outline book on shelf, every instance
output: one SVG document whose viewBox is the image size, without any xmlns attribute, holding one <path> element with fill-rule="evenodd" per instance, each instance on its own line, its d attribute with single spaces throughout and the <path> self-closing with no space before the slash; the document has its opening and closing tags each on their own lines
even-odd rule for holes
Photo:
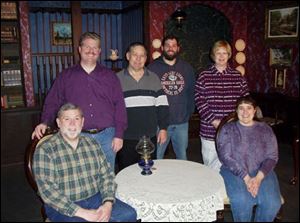
<svg viewBox="0 0 300 223">
<path fill-rule="evenodd" d="M 8 108 L 8 106 L 7 95 L 3 95 L 2 97 L 1 95 L 1 108 Z"/>
<path fill-rule="evenodd" d="M 17 9 L 16 2 L 1 2 L 1 19 L 17 19 Z"/>
<path fill-rule="evenodd" d="M 3 56 L 2 59 L 1 63 L 4 65 L 11 65 L 20 64 L 20 57 L 18 56 Z"/>
<path fill-rule="evenodd" d="M 1 86 L 6 86 L 4 87 L 13 86 L 20 86 L 22 85 L 21 70 L 4 70 L 2 71 L 1 72 Z"/>
<path fill-rule="evenodd" d="M 18 36 L 17 27 L 14 25 L 1 25 L 1 42 L 6 43 L 11 43 L 9 42 L 13 43 L 18 41 Z"/>
</svg>

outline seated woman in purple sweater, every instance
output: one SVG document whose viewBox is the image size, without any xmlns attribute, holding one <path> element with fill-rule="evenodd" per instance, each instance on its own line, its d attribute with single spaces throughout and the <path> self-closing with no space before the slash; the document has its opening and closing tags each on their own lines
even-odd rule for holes
<svg viewBox="0 0 300 223">
<path fill-rule="evenodd" d="M 257 204 L 254 221 L 258 222 L 273 221 L 281 205 L 279 184 L 274 169 L 278 160 L 278 147 L 276 138 L 270 126 L 265 123 L 257 121 L 255 117 L 256 109 L 256 102 L 249 96 L 242 97 L 237 101 L 236 112 L 236 116 L 234 120 L 224 125 L 220 130 L 216 140 L 219 158 L 222 164 L 220 172 L 224 180 L 228 196 L 230 200 L 234 221 L 247 222 L 251 221 L 253 210 L 253 206 Z"/>
</svg>

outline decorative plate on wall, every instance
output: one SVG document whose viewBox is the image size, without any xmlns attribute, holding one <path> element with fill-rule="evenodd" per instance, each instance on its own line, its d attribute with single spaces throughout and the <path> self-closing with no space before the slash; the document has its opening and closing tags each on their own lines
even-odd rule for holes
<svg viewBox="0 0 300 223">
<path fill-rule="evenodd" d="M 152 41 L 152 45 L 154 49 L 159 49 L 161 46 L 161 40 L 159 39 L 155 39 Z"/>
<path fill-rule="evenodd" d="M 152 54 L 152 56 L 153 60 L 154 60 L 161 56 L 161 53 L 158 51 L 154 51 Z"/>
<path fill-rule="evenodd" d="M 244 53 L 242 52 L 238 52 L 235 57 L 236 62 L 239 64 L 244 64 L 246 60 L 246 57 Z"/>
<path fill-rule="evenodd" d="M 243 51 L 245 49 L 246 45 L 244 40 L 242 39 L 238 39 L 235 44 L 235 47 L 237 51 Z"/>
<path fill-rule="evenodd" d="M 245 70 L 244 66 L 240 65 L 237 67 L 236 66 L 236 70 L 238 70 L 242 75 L 243 77 L 245 74 Z"/>
</svg>

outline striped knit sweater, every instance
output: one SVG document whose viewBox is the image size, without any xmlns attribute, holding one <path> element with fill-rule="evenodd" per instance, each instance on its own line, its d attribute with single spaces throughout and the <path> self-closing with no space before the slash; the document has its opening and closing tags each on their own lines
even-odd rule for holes
<svg viewBox="0 0 300 223">
<path fill-rule="evenodd" d="M 196 106 L 199 112 L 200 118 L 200 136 L 208 140 L 215 140 L 216 130 L 211 123 L 214 119 L 221 119 L 227 115 L 235 110 L 236 102 L 239 97 L 248 95 L 249 93 L 247 83 L 245 79 L 237 70 L 227 67 L 222 73 L 218 71 L 214 65 L 207 70 L 201 72 L 197 80 L 195 90 L 195 100 Z"/>
<path fill-rule="evenodd" d="M 169 107 L 167 97 L 162 89 L 160 80 L 156 74 L 152 72 L 145 68 L 145 72 L 142 78 L 137 82 L 129 73 L 127 69 L 121 71 L 117 73 L 117 75 L 121 83 L 122 89 L 123 90 L 126 107 L 128 120 L 128 127 L 124 133 L 124 139 L 128 139 L 135 140 L 139 139 L 141 136 L 146 135 L 150 137 L 154 137 L 156 135 L 157 129 L 167 129 L 169 122 Z"/>
</svg>

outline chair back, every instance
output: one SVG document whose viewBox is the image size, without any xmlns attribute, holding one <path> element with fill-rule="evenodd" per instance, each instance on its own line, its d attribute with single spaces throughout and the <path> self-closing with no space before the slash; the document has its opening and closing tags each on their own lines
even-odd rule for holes
<svg viewBox="0 0 300 223">
<path fill-rule="evenodd" d="M 46 133 L 44 135 L 40 140 L 36 138 L 34 138 L 28 146 L 26 150 L 25 157 L 25 170 L 27 179 L 30 185 L 36 193 L 38 190 L 38 189 L 33 173 L 32 169 L 33 161 L 33 157 L 35 150 L 40 143 L 41 143 L 52 136 L 55 132 L 57 132 L 58 131 L 54 130 L 47 129 Z"/>
<path fill-rule="evenodd" d="M 215 141 L 217 142 L 218 137 L 222 128 L 225 124 L 230 122 L 236 120 L 236 112 L 231 112 L 233 113 L 230 113 L 222 119 L 217 129 L 216 134 L 216 139 Z M 217 143 L 216 144 L 217 146 Z"/>
</svg>

